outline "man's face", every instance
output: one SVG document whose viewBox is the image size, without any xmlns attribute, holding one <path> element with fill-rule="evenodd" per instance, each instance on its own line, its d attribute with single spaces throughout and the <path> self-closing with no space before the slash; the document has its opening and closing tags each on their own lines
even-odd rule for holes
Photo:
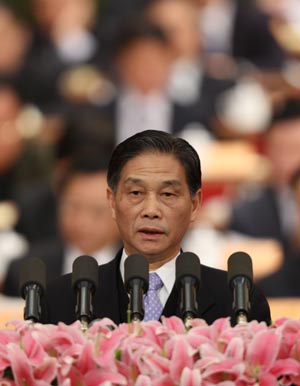
<svg viewBox="0 0 300 386">
<path fill-rule="evenodd" d="M 127 87 L 135 90 L 142 94 L 146 94 L 159 91 L 165 88 L 169 75 L 172 57 L 170 51 L 166 45 L 151 39 L 144 39 L 131 44 L 120 56 L 118 62 L 118 70 L 123 84 Z"/>
<path fill-rule="evenodd" d="M 184 168 L 174 156 L 161 153 L 144 153 L 128 161 L 125 165 L 121 173 L 116 193 L 108 189 L 108 197 L 112 212 L 118 226 L 127 254 L 140 253 L 145 255 L 153 268 L 161 265 L 174 257 L 179 252 L 182 239 L 190 224 L 194 220 L 200 204 L 201 196 L 200 189 L 192 199 L 189 191 Z"/>
<path fill-rule="evenodd" d="M 267 154 L 272 164 L 274 177 L 278 184 L 285 186 L 290 184 L 292 176 L 300 169 L 300 119 L 295 119 L 284 122 L 277 123 L 277 124 L 271 131 L 267 140 Z"/>
<path fill-rule="evenodd" d="M 60 228 L 65 242 L 77 247 L 84 253 L 91 254 L 109 245 L 113 245 L 118 239 L 118 233 L 116 225 L 112 218 L 106 197 L 106 174 L 101 172 L 88 174 L 80 173 L 73 176 L 65 188 L 60 199 L 59 214 L 59 218 Z"/>
</svg>

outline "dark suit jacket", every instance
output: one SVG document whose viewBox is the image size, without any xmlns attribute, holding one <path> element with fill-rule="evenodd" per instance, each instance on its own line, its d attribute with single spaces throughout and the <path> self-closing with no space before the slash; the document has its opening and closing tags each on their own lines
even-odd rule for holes
<svg viewBox="0 0 300 386">
<path fill-rule="evenodd" d="M 204 70 L 203 76 L 198 86 L 199 88 L 199 94 L 195 101 L 185 104 L 173 101 L 170 96 L 171 117 L 170 120 L 170 127 L 166 128 L 173 134 L 178 134 L 190 124 L 200 123 L 206 127 L 209 132 L 213 132 L 213 119 L 216 115 L 216 102 L 221 93 L 229 89 L 234 86 L 235 82 L 233 79 L 217 79 L 211 76 Z M 115 130 L 114 135 L 116 138 L 117 116 L 117 112 L 119 101 L 119 97 L 117 96 L 106 104 L 97 108 L 102 115 L 102 119 L 104 119 L 108 122 L 110 127 Z"/>
<path fill-rule="evenodd" d="M 19 219 L 15 227 L 16 231 L 21 234 L 27 239 L 31 246 L 35 245 L 55 237 L 59 233 L 57 227 L 57 199 L 53 188 L 50 183 L 46 183 L 33 184 L 29 187 L 25 189 L 16 197 L 16 201 L 19 211 Z"/>
<path fill-rule="evenodd" d="M 40 243 L 35 244 L 30 250 L 26 256 L 13 260 L 9 265 L 4 279 L 2 291 L 3 294 L 9 296 L 20 296 L 19 285 L 19 278 L 21 266 L 28 257 L 35 257 L 41 259 L 46 264 L 47 270 L 47 281 L 49 282 L 62 275 L 63 264 L 64 260 L 64 252 L 63 245 L 61 241 L 55 238 L 56 239 L 46 240 Z"/>
<path fill-rule="evenodd" d="M 274 70 L 282 68 L 286 59 L 286 55 L 272 34 L 270 28 L 270 21 L 267 15 L 262 12 L 252 2 L 240 0 L 236 2 L 236 10 L 233 22 L 232 43 L 232 51 L 233 57 L 237 60 L 246 60 L 252 63 L 261 70 Z"/>
<path fill-rule="evenodd" d="M 276 192 L 274 188 L 270 186 L 258 190 L 252 195 L 235 203 L 233 208 L 231 220 L 229 227 L 230 229 L 253 237 L 262 238 L 272 238 L 278 240 L 282 247 L 284 252 L 284 256 L 287 260 L 294 259 L 297 254 L 292 245 L 288 236 L 284 233 L 280 219 L 278 203 L 276 197 Z"/>
<path fill-rule="evenodd" d="M 283 237 L 283 231 L 280 223 L 279 210 L 276 198 L 276 191 L 271 187 L 266 187 L 255 192 L 244 199 L 239 200 L 234 204 L 231 218 L 230 229 L 243 233 L 250 236 L 264 238 L 273 238 L 282 241 Z"/>
<path fill-rule="evenodd" d="M 128 298 L 120 272 L 119 267 L 121 256 L 121 250 L 114 260 L 106 264 L 99 267 L 99 285 L 93 297 L 93 309 L 95 319 L 107 317 L 111 319 L 117 324 L 128 321 L 126 314 L 128 303 Z M 197 293 L 198 311 L 198 317 L 204 319 L 209 323 L 211 323 L 218 318 L 231 316 L 232 310 L 232 295 L 227 284 L 227 276 L 226 272 L 205 266 L 202 266 L 202 278 L 201 286 Z M 71 286 L 72 278 L 70 273 L 61 277 L 49 284 L 42 306 L 42 322 L 56 324 L 60 321 L 69 324 L 76 320 L 75 312 L 76 296 Z M 252 306 L 252 310 L 249 316 L 250 319 L 255 319 L 259 321 L 265 321 L 269 324 L 271 320 L 269 306 L 264 296 L 257 288 L 253 287 L 251 291 L 250 299 Z M 180 317 L 180 299 L 178 287 L 174 286 L 162 313 L 165 316 L 169 317 L 175 315 Z"/>
<path fill-rule="evenodd" d="M 268 297 L 300 297 L 300 283 L 299 279 L 300 275 L 300 265 L 299 254 L 298 258 L 290 259 L 286 260 L 283 265 L 275 272 L 261 279 L 257 284 L 264 292 Z"/>
</svg>

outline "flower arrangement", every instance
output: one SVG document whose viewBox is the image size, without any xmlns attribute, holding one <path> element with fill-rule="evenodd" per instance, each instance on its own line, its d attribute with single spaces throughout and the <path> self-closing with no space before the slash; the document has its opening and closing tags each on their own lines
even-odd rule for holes
<svg viewBox="0 0 300 386">
<path fill-rule="evenodd" d="M 192 320 L 189 330 L 178 317 L 163 318 L 162 322 L 155 321 L 124 324 L 118 326 L 108 319 L 97 320 L 84 332 L 80 323 L 76 322 L 69 326 L 62 323 L 55 325 L 32 324 L 22 321 L 11 322 L 12 328 L 0 330 L 0 386 L 47 386 L 51 385 L 72 386 L 98 386 L 123 385 L 146 386 L 190 386 L 209 385 L 236 386 L 257 385 L 261 386 L 300 385 L 300 321 L 283 318 L 275 322 L 272 327 L 253 321 L 247 324 L 231 327 L 229 318 L 218 319 L 211 326 L 201 319 Z"/>
</svg>

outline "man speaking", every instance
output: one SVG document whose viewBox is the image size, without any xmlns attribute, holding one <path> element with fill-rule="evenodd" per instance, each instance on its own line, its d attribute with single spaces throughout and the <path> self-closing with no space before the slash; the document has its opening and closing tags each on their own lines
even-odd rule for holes
<svg viewBox="0 0 300 386">
<path fill-rule="evenodd" d="M 98 286 L 93 298 L 93 309 L 94 319 L 108 317 L 118 324 L 127 321 L 127 311 L 129 299 L 124 285 L 124 268 L 127 257 L 136 254 L 144 255 L 149 263 L 150 279 L 149 287 L 155 294 L 149 298 L 157 302 L 145 316 L 144 320 L 159 319 L 162 314 L 167 317 L 174 315 L 181 316 L 180 307 L 180 290 L 175 283 L 176 259 L 181 253 L 181 242 L 190 224 L 194 221 L 201 202 L 201 169 L 199 157 L 194 148 L 186 141 L 161 131 L 147 130 L 130 137 L 118 145 L 112 154 L 108 169 L 107 180 L 108 184 L 107 195 L 112 214 L 117 224 L 123 243 L 123 247 L 112 262 L 98 267 Z M 226 272 L 202 265 L 201 270 L 201 284 L 196 292 L 197 316 L 210 323 L 221 317 L 232 316 L 232 294 L 227 282 Z M 49 284 L 42 306 L 42 323 L 57 323 L 61 321 L 69 324 L 75 321 L 76 295 L 73 290 L 71 274 L 61 277 Z M 270 323 L 270 312 L 268 304 L 262 293 L 256 288 L 252 286 L 249 296 L 251 307 L 248 318 Z"/>
</svg>

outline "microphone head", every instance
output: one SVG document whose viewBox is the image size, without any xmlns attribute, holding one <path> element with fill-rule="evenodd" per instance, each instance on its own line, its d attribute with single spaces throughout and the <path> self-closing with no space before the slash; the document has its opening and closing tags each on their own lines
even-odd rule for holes
<svg viewBox="0 0 300 386">
<path fill-rule="evenodd" d="M 72 270 L 72 287 L 75 291 L 78 284 L 83 281 L 88 281 L 92 285 L 91 289 L 94 293 L 98 285 L 98 262 L 93 256 L 83 255 L 76 258 L 73 263 Z"/>
<path fill-rule="evenodd" d="M 20 294 L 24 300 L 26 296 L 26 287 L 33 284 L 38 285 L 39 289 L 41 290 L 41 294 L 43 294 L 45 290 L 46 286 L 46 265 L 43 261 L 39 259 L 34 257 L 24 259 L 22 263 L 20 270 L 19 286 Z"/>
<path fill-rule="evenodd" d="M 124 270 L 125 282 L 125 286 L 128 293 L 131 287 L 131 280 L 135 279 L 139 279 L 143 282 L 142 287 L 145 293 L 148 289 L 149 283 L 149 264 L 145 256 L 141 254 L 133 254 L 129 256 L 125 261 Z"/>
<path fill-rule="evenodd" d="M 228 283 L 231 288 L 232 284 L 232 283 L 235 278 L 239 276 L 247 277 L 250 283 L 250 285 L 252 285 L 253 279 L 253 273 L 252 260 L 250 256 L 246 253 L 244 252 L 237 252 L 232 254 L 229 258 L 227 263 L 228 267 Z"/>
<path fill-rule="evenodd" d="M 196 286 L 199 287 L 201 279 L 201 266 L 199 257 L 195 254 L 191 252 L 183 252 L 177 257 L 176 262 L 176 281 L 178 284 L 181 280 L 181 279 L 188 276 L 194 278 Z"/>
</svg>

